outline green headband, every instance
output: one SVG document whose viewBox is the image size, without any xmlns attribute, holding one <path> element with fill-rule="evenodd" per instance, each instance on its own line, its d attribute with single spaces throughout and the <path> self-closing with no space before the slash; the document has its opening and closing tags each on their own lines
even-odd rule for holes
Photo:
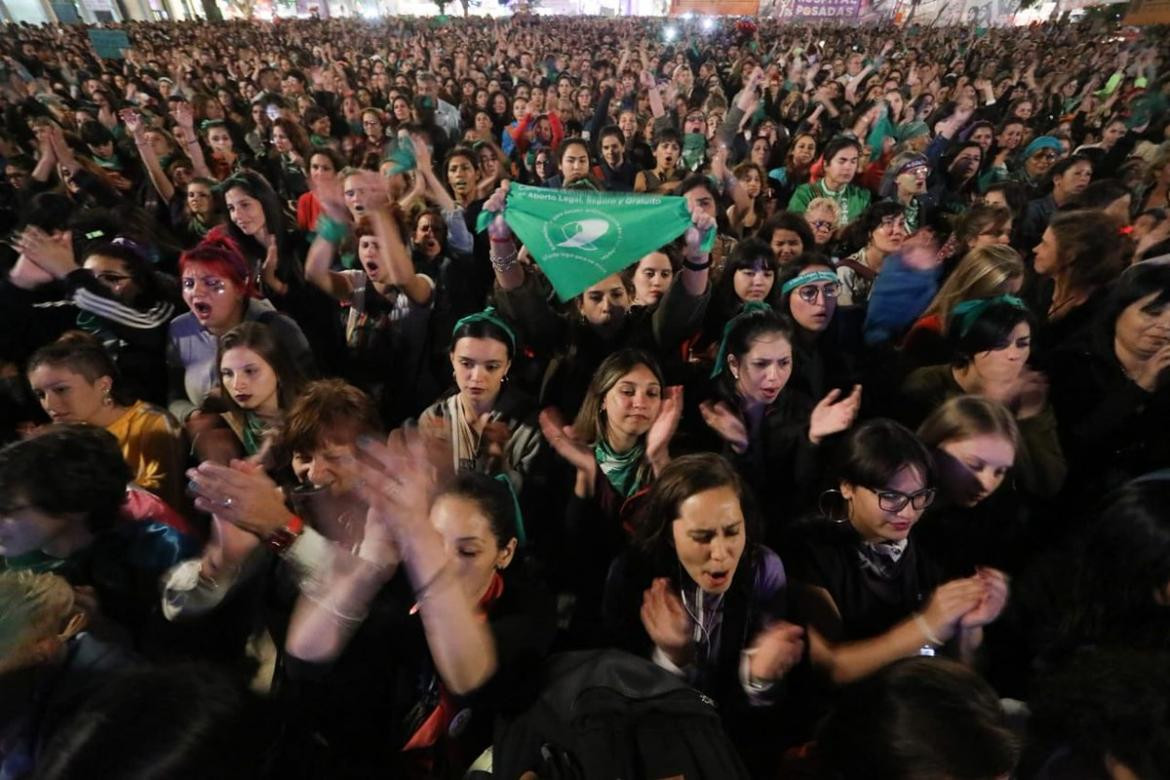
<svg viewBox="0 0 1170 780">
<path fill-rule="evenodd" d="M 1009 305 L 1022 311 L 1027 311 L 1027 307 L 1021 299 L 1012 295 L 1005 294 L 998 296 L 964 301 L 955 306 L 951 313 L 953 321 L 959 324 L 959 338 L 965 337 L 974 324 L 990 306 L 1002 304 Z"/>
<path fill-rule="evenodd" d="M 516 352 L 518 344 L 516 334 L 512 327 L 497 315 L 494 307 L 489 306 L 482 311 L 465 316 L 456 322 L 452 332 L 453 336 L 461 327 L 479 322 L 488 322 L 502 329 L 508 336 L 511 345 L 513 356 Z"/>
<path fill-rule="evenodd" d="M 494 476 L 493 479 L 504 484 L 507 488 L 512 501 L 518 546 L 524 547 L 526 543 L 526 533 L 524 525 L 522 513 L 516 492 L 511 480 L 506 474 L 501 473 Z"/>
<path fill-rule="evenodd" d="M 781 286 L 781 295 L 786 295 L 796 288 L 815 282 L 819 282 L 840 281 L 834 272 L 819 270 L 798 275 Z"/>
<path fill-rule="evenodd" d="M 714 379 L 722 373 L 726 360 L 728 339 L 732 331 L 737 324 L 749 318 L 759 316 L 773 311 L 771 306 L 765 303 L 754 301 L 743 303 L 741 311 L 727 322 L 724 328 L 718 350 L 710 377 Z"/>
</svg>

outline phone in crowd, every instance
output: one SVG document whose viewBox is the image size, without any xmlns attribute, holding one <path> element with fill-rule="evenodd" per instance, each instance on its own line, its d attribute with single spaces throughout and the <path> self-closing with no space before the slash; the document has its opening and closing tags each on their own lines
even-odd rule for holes
<svg viewBox="0 0 1170 780">
<path fill-rule="evenodd" d="M 278 107 L 274 105 L 269 105 L 266 110 L 266 113 L 270 121 L 274 121 L 280 117 L 280 111 Z"/>
</svg>

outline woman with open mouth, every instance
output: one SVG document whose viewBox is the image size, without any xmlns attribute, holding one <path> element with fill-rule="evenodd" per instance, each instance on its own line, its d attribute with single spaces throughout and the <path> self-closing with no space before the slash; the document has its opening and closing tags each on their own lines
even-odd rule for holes
<svg viewBox="0 0 1170 780">
<path fill-rule="evenodd" d="M 753 491 L 769 523 L 765 540 L 774 543 L 783 524 L 809 499 L 807 486 L 815 482 L 817 474 L 816 448 L 824 438 L 848 429 L 860 409 L 861 386 L 857 386 L 847 397 L 835 389 L 818 402 L 786 389 L 793 370 L 793 326 L 764 304 L 750 304 L 728 323 L 715 365 L 708 397 L 699 404 L 705 429 L 696 430 L 704 450 L 721 451 Z"/>
<path fill-rule="evenodd" d="M 216 361 L 219 337 L 244 321 L 261 321 L 271 328 L 275 337 L 305 375 L 315 375 L 313 356 L 308 343 L 298 324 L 258 296 L 253 275 L 234 241 L 222 235 L 216 235 L 183 254 L 179 260 L 182 295 L 190 310 L 170 322 L 166 363 L 169 374 L 169 410 L 179 421 L 185 422 L 195 413 L 213 388 L 219 385 L 219 369 Z"/>
<path fill-rule="evenodd" d="M 832 389 L 837 388 L 848 393 L 860 377 L 854 352 L 840 335 L 843 324 L 839 322 L 837 302 L 841 289 L 840 281 L 828 258 L 816 252 L 805 252 L 783 267 L 777 282 L 779 293 L 778 311 L 790 315 L 794 324 L 793 348 L 794 362 L 793 375 L 790 381 L 793 388 L 811 399 L 821 399 Z"/>
<path fill-rule="evenodd" d="M 657 665 L 681 677 L 716 701 L 727 732 L 750 767 L 776 766 L 769 747 L 775 742 L 762 737 L 778 718 L 773 704 L 785 678 L 804 656 L 804 631 L 784 620 L 788 581 L 780 557 L 760 543 L 760 526 L 747 488 L 735 469 L 719 455 L 704 453 L 679 457 L 662 470 L 635 522 L 633 545 L 615 560 L 605 584 L 604 612 L 606 633 L 613 644 L 653 660 Z"/>
</svg>

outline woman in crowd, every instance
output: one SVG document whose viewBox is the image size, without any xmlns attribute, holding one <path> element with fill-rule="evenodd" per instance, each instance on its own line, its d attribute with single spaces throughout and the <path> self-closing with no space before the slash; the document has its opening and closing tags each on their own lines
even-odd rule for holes
<svg viewBox="0 0 1170 780">
<path fill-rule="evenodd" d="M 784 265 L 805 251 L 813 251 L 817 243 L 809 223 L 801 216 L 782 211 L 768 218 L 760 227 L 756 236 L 770 245 L 779 264 Z"/>
<path fill-rule="evenodd" d="M 1058 494 L 1067 473 L 1067 462 L 1061 449 L 1056 417 L 1048 398 L 1048 382 L 1044 375 L 1027 366 L 1032 350 L 1034 320 L 1030 312 L 1017 297 L 1006 295 L 998 298 L 972 299 L 953 307 L 948 338 L 953 355 L 950 363 L 921 368 L 910 374 L 903 384 L 904 418 L 912 423 L 918 424 L 946 400 L 957 395 L 972 394 L 1001 403 L 1012 411 L 1019 424 L 1023 444 L 1017 456 L 1017 469 L 1023 489 L 1031 495 L 1049 497 Z"/>
<path fill-rule="evenodd" d="M 808 205 L 802 215 L 813 235 L 815 240 L 814 246 L 807 248 L 806 251 L 816 251 L 827 254 L 836 236 L 840 218 L 841 210 L 836 201 L 826 197 L 819 197 L 813 199 Z"/>
<path fill-rule="evenodd" d="M 1160 432 L 1170 415 L 1170 268 L 1164 262 L 1143 262 L 1130 267 L 1117 279 L 1100 312 L 1100 319 L 1077 338 L 1061 347 L 1051 358 L 1052 401 L 1061 425 L 1061 440 L 1072 466 L 1068 483 L 1080 495 L 1091 496 L 1155 468 L 1162 468 L 1167 461 L 1167 440 Z"/>
<path fill-rule="evenodd" d="M 180 261 L 181 287 L 189 311 L 170 322 L 166 363 L 170 376 L 170 412 L 180 421 L 185 421 L 196 411 L 212 388 L 220 384 L 216 359 L 219 337 L 245 320 L 262 322 L 272 329 L 275 337 L 306 376 L 315 375 L 313 354 L 298 324 L 286 316 L 275 311 L 269 303 L 257 297 L 254 275 L 233 241 L 223 236 L 203 242 L 195 248 L 184 253 Z"/>
<path fill-rule="evenodd" d="M 885 201 L 873 205 L 864 211 L 850 227 L 845 238 L 845 243 L 860 247 L 855 253 L 840 259 L 837 272 L 842 282 L 839 306 L 865 306 L 875 282 L 882 270 L 886 258 L 895 253 L 901 248 L 907 234 L 903 207 L 897 203 Z"/>
<path fill-rule="evenodd" d="M 820 515 L 798 530 L 788 556 L 801 616 L 807 620 L 811 663 L 837 685 L 863 679 L 901 658 L 944 651 L 968 662 L 982 642 L 982 627 L 997 619 L 1007 600 L 1007 581 L 1002 573 L 985 567 L 972 576 L 948 581 L 915 542 L 913 529 L 935 498 L 934 467 L 930 453 L 910 431 L 889 420 L 872 420 L 854 429 L 847 437 L 836 472 L 837 486 L 823 494 Z"/>
<path fill-rule="evenodd" d="M 654 306 L 663 298 L 674 282 L 678 271 L 677 262 L 669 252 L 657 251 L 647 254 L 623 273 L 622 278 L 628 288 L 632 287 L 633 291 L 632 306 Z"/>
<path fill-rule="evenodd" d="M 1121 240 L 1117 223 L 1101 211 L 1069 211 L 1059 213 L 1052 219 L 1034 250 L 1033 270 L 1046 281 L 1037 292 L 1037 310 L 1044 312 L 1038 338 L 1047 354 L 1051 354 L 1087 327 L 1100 312 L 1107 294 L 1107 286 L 1122 271 Z"/>
<path fill-rule="evenodd" d="M 794 389 L 810 399 L 821 399 L 834 388 L 848 395 L 856 383 L 856 360 L 854 348 L 843 335 L 841 324 L 837 317 L 837 302 L 842 287 L 836 272 L 825 256 L 813 252 L 802 254 L 786 265 L 779 279 L 779 311 L 790 316 L 794 325 L 793 350 L 794 367 L 791 382 Z"/>
<path fill-rule="evenodd" d="M 224 463 L 237 458 L 250 458 L 264 451 L 280 427 L 284 413 L 301 392 L 305 379 L 283 350 L 268 327 L 258 322 L 242 322 L 220 338 L 217 359 L 220 380 L 219 391 L 208 397 L 203 404 L 198 424 L 189 427 L 193 448 L 200 459 Z"/>
<path fill-rule="evenodd" d="M 809 169 L 816 158 L 817 144 L 815 136 L 806 132 L 796 133 L 789 147 L 784 166 L 768 171 L 768 178 L 779 185 L 778 205 L 785 208 L 795 189 L 808 182 Z"/>
<path fill-rule="evenodd" d="M 759 524 L 743 481 L 729 464 L 717 455 L 706 453 L 680 457 L 663 470 L 636 519 L 634 545 L 615 560 L 606 581 L 605 622 L 613 641 L 683 678 L 716 700 L 732 741 L 739 743 L 748 763 L 755 766 L 776 747 L 761 739 L 772 714 L 766 706 L 776 700 L 786 676 L 799 662 L 804 652 L 803 629 L 784 621 L 788 582 L 779 556 L 760 543 Z"/>
<path fill-rule="evenodd" d="M 530 672 L 551 647 L 555 626 L 551 600 L 528 585 L 516 571 L 518 516 L 507 486 L 482 474 L 467 472 L 440 489 L 419 459 L 418 444 L 400 442 L 388 448 L 372 443 L 362 446 L 368 460 L 360 471 L 375 523 L 386 541 L 380 554 L 349 567 L 336 566 L 320 587 L 302 595 L 285 640 L 291 679 L 301 691 L 290 704 L 305 707 L 308 726 L 336 736 L 329 746 L 335 751 L 356 750 L 345 758 L 350 766 L 401 766 L 404 772 L 460 776 L 491 744 L 493 715 L 522 698 L 532 685 Z M 323 682 L 356 692 L 338 709 L 322 705 Z M 364 615 L 369 617 L 338 621 L 338 615 Z"/>
<path fill-rule="evenodd" d="M 305 279 L 304 260 L 307 246 L 303 236 L 288 220 L 276 192 L 263 176 L 252 172 L 245 172 L 232 177 L 221 186 L 229 217 L 227 232 L 259 279 L 256 291 L 300 325 L 323 370 L 336 372 L 342 367 L 339 361 L 342 354 L 340 328 L 328 305 L 328 297 Z"/>
<path fill-rule="evenodd" d="M 36 351 L 27 364 L 28 381 L 34 393 L 52 422 L 84 423 L 104 428 L 116 437 L 126 463 L 133 473 L 133 481 L 139 486 L 156 494 L 177 511 L 185 508 L 182 473 L 185 463 L 185 451 L 181 429 L 168 413 L 144 401 L 128 396 L 121 386 L 120 372 L 107 352 L 93 338 L 81 333 L 72 333 Z"/>
<path fill-rule="evenodd" d="M 450 359 L 456 383 L 456 391 L 428 407 L 418 419 L 418 427 L 423 433 L 450 443 L 454 470 L 506 475 L 515 491 L 520 493 L 540 451 L 541 443 L 533 401 L 507 381 L 518 344 L 515 330 L 491 308 L 463 318 L 457 322 L 451 337 Z"/>
<path fill-rule="evenodd" d="M 700 405 L 703 420 L 715 438 L 706 435 L 703 450 L 721 450 L 752 489 L 769 523 L 764 538 L 774 546 L 782 528 L 808 505 L 807 487 L 817 479 L 816 447 L 824 439 L 850 427 L 860 406 L 860 386 L 846 399 L 835 389 L 817 403 L 785 388 L 793 371 L 792 325 L 764 305 L 750 304 L 728 322 L 720 345 L 709 395 Z"/>
<path fill-rule="evenodd" d="M 992 566 L 1013 576 L 1020 572 L 1022 563 L 1035 551 L 1014 479 L 1017 455 L 1025 445 L 1015 418 L 1003 404 L 979 396 L 965 395 L 951 398 L 936 409 L 919 427 L 918 437 L 933 453 L 940 492 L 918 527 L 917 541 L 949 576 L 966 576 L 976 571 L 979 566 Z"/>
<path fill-rule="evenodd" d="M 815 182 L 803 184 L 796 188 L 788 205 L 788 210 L 797 213 L 804 213 L 812 200 L 823 197 L 830 199 L 838 205 L 839 211 L 836 227 L 843 227 L 856 220 L 869 205 L 871 196 L 869 191 L 853 183 L 858 168 L 861 149 L 860 142 L 846 136 L 837 136 L 826 146 L 824 154 L 824 178 Z"/>
<path fill-rule="evenodd" d="M 725 324 L 748 304 L 762 303 L 769 305 L 778 298 L 779 289 L 776 283 L 776 278 L 781 269 L 771 249 L 761 239 L 751 238 L 738 242 L 713 287 L 701 344 L 710 351 L 718 344 Z"/>
</svg>

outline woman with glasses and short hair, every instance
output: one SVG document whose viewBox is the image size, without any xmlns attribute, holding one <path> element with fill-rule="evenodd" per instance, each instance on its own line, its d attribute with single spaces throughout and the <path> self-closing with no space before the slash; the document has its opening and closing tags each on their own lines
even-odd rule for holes
<svg viewBox="0 0 1170 780">
<path fill-rule="evenodd" d="M 944 582 L 938 567 L 916 546 L 912 529 L 935 498 L 933 458 L 912 432 L 892 421 L 876 418 L 853 430 L 844 442 L 834 487 L 821 495 L 820 515 L 799 526 L 787 553 L 802 621 L 806 621 L 811 662 L 836 686 L 859 680 L 904 657 L 945 653 L 969 662 L 982 641 L 982 627 L 996 620 L 1006 603 L 1008 588 L 1004 574 L 986 567 L 969 577 Z"/>
</svg>

